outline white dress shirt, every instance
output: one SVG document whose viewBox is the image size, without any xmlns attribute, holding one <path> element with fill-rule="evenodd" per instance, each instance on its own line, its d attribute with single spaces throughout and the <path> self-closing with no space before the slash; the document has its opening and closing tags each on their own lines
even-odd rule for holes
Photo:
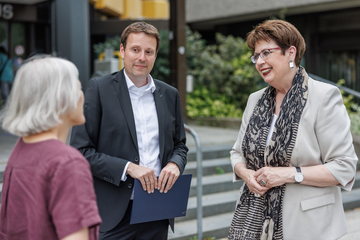
<svg viewBox="0 0 360 240">
<path fill-rule="evenodd" d="M 272 120 L 270 128 L 268 134 L 266 144 L 267 147 L 268 145 L 273 133 L 275 124 L 277 119 L 277 115 L 274 114 Z"/>
<path fill-rule="evenodd" d="M 124 73 L 131 101 L 134 116 L 136 132 L 138 144 L 140 164 L 139 165 L 153 169 L 156 176 L 159 176 L 161 170 L 159 142 L 159 137 L 158 118 L 153 93 L 155 91 L 156 87 L 152 78 L 149 74 L 146 81 L 148 82 L 144 87 L 137 88 L 124 71 Z M 124 170 L 121 180 L 125 182 L 127 178 L 126 171 L 130 163 L 128 162 Z"/>
</svg>

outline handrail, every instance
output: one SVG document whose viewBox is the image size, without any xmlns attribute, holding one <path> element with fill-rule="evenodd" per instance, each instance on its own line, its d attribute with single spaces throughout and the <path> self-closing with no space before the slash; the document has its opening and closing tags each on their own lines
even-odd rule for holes
<svg viewBox="0 0 360 240">
<path fill-rule="evenodd" d="M 354 90 L 344 86 L 339 85 L 331 81 L 318 76 L 313 74 L 308 73 L 309 76 L 314 79 L 317 80 L 330 84 L 336 86 L 340 89 L 347 93 L 352 95 L 360 99 L 360 92 Z"/>
<path fill-rule="evenodd" d="M 199 240 L 203 239 L 202 222 L 203 213 L 202 204 L 202 153 L 202 149 L 200 140 L 196 131 L 192 129 L 192 128 L 185 124 L 184 123 L 185 131 L 189 133 L 193 136 L 193 137 L 195 141 L 197 154 L 196 153 L 197 167 L 197 232 L 198 230 L 197 239 Z"/>
</svg>

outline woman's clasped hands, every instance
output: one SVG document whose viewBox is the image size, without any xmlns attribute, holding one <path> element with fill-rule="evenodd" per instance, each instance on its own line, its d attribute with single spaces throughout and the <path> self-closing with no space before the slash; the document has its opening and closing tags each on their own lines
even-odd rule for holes
<svg viewBox="0 0 360 240">
<path fill-rule="evenodd" d="M 265 194 L 270 188 L 280 186 L 290 182 L 294 182 L 293 177 L 294 173 L 294 168 L 286 167 L 264 167 L 256 171 L 250 170 L 249 171 L 248 181 L 245 181 L 250 191 L 254 193 L 256 197 L 257 196 L 261 196 Z"/>
</svg>

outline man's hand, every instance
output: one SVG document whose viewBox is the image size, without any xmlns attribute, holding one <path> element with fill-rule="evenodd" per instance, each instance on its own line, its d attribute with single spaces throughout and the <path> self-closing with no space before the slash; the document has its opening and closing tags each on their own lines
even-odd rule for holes
<svg viewBox="0 0 360 240">
<path fill-rule="evenodd" d="M 180 174 L 180 171 L 178 165 L 172 162 L 169 162 L 162 170 L 159 177 L 157 185 L 159 187 L 157 188 L 162 194 L 162 192 L 167 193 L 168 190 L 170 190 L 176 181 Z M 166 189 L 165 187 L 166 184 Z"/>
<path fill-rule="evenodd" d="M 143 189 L 149 193 L 153 193 L 155 188 L 159 189 L 158 188 L 159 184 L 158 186 L 157 178 L 153 170 L 153 169 L 142 166 L 132 163 L 130 163 L 127 169 L 126 173 L 132 177 L 132 178 L 137 179 L 141 182 Z"/>
</svg>

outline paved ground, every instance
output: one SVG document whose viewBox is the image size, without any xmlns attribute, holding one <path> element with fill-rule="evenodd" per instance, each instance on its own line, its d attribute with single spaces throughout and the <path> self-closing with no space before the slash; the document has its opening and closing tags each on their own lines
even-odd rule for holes
<svg viewBox="0 0 360 240">
<path fill-rule="evenodd" d="M 195 130 L 198 135 L 200 139 L 201 143 L 202 146 L 219 145 L 230 144 L 234 144 L 237 138 L 238 134 L 238 130 L 233 129 L 229 129 L 210 127 L 191 125 L 190 127 L 194 130 Z M 187 145 L 189 148 L 196 147 L 194 139 L 191 135 L 187 133 Z"/>
<path fill-rule="evenodd" d="M 226 129 L 210 127 L 206 127 L 191 125 L 191 128 L 196 131 L 201 141 L 201 145 L 205 146 L 229 144 L 233 144 L 237 138 L 238 130 L 230 129 Z M 348 234 L 341 238 L 340 240 L 356 240 L 360 239 L 360 208 L 345 212 L 348 228 Z M 0 129 L 0 164 L 5 164 L 11 152 L 12 148 L 17 141 L 17 137 L 7 133 Z M 187 145 L 191 148 L 195 147 L 195 142 L 191 135 L 187 133 Z"/>
</svg>

